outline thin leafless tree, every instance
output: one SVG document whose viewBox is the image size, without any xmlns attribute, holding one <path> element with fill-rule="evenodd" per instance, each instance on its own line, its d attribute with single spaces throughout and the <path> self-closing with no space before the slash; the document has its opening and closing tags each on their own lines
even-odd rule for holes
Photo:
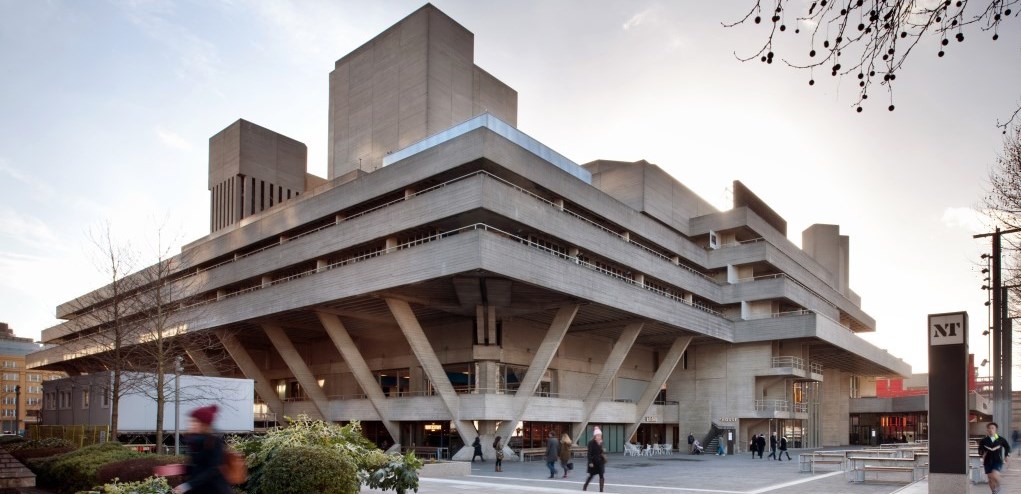
<svg viewBox="0 0 1021 494">
<path fill-rule="evenodd" d="M 846 76 L 855 77 L 858 83 L 858 96 L 853 106 L 860 113 L 877 84 L 888 93 L 888 110 L 894 111 L 893 89 L 898 73 L 904 70 L 905 63 L 920 45 L 930 48 L 934 56 L 943 57 L 954 45 L 981 33 L 996 42 L 1006 20 L 1016 21 L 1021 10 L 1021 0 L 773 0 L 769 1 L 755 0 L 750 10 L 736 21 L 722 23 L 726 27 L 745 25 L 758 26 L 765 31 L 763 44 L 756 50 L 743 55 L 735 51 L 735 56 L 742 61 L 759 61 L 769 64 L 779 60 L 789 67 L 809 71 L 808 85 L 815 85 L 817 75 Z M 998 118 L 996 125 L 1006 133 L 1021 111 L 1021 105 L 1011 105 L 1013 109 Z M 789 44 L 781 42 L 783 37 L 800 37 Z M 790 46 L 800 47 L 795 52 Z"/>
</svg>

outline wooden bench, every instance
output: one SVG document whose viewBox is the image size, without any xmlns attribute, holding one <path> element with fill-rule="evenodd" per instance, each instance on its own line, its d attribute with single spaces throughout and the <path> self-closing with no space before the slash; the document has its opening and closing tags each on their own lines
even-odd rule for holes
<svg viewBox="0 0 1021 494">
<path fill-rule="evenodd" d="M 847 473 L 851 482 L 866 482 L 867 472 L 874 472 L 876 476 L 875 480 L 880 480 L 879 475 L 886 473 L 910 473 L 909 483 L 919 480 L 923 474 L 923 469 L 927 469 L 927 461 L 921 458 L 917 460 L 913 457 L 909 458 L 882 458 L 863 456 L 848 456 Z"/>
<path fill-rule="evenodd" d="M 588 451 L 587 447 L 577 446 L 573 446 L 571 449 L 571 454 L 572 458 L 586 458 Z"/>
<path fill-rule="evenodd" d="M 529 461 L 537 457 L 544 457 L 546 452 L 546 448 L 522 448 L 519 453 L 521 461 Z"/>
<path fill-rule="evenodd" d="M 844 451 L 834 452 L 823 452 L 805 453 L 799 454 L 799 471 L 815 473 L 816 465 L 836 465 L 842 469 L 844 462 Z"/>
</svg>

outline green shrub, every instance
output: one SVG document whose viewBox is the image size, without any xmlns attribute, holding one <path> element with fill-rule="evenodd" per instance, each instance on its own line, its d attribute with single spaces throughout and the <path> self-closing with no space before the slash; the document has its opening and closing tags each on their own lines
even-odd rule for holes
<svg viewBox="0 0 1021 494">
<path fill-rule="evenodd" d="M 305 494 L 309 493 L 332 494 L 357 494 L 361 488 L 355 464 L 338 448 L 299 445 L 282 447 L 263 466 L 262 492 L 278 494 Z"/>
<path fill-rule="evenodd" d="M 274 490 L 267 488 L 264 481 L 265 467 L 279 452 L 291 447 L 304 446 L 338 451 L 355 465 L 359 482 L 374 488 L 391 489 L 401 493 L 418 489 L 418 470 L 423 464 L 412 455 L 406 456 L 384 454 L 362 435 L 358 421 L 342 426 L 322 421 L 314 421 L 302 416 L 295 420 L 288 419 L 289 427 L 270 430 L 266 435 L 242 440 L 231 440 L 231 446 L 246 456 L 250 478 L 244 486 L 246 494 L 277 494 Z"/>
<path fill-rule="evenodd" d="M 98 469 L 103 465 L 113 462 L 142 456 L 143 455 L 123 447 L 120 443 L 110 442 L 85 447 L 69 453 L 52 457 L 29 460 L 28 466 L 37 476 L 36 480 L 39 485 L 52 488 L 61 493 L 72 493 L 82 490 L 87 490 L 99 484 L 96 474 Z"/>
<path fill-rule="evenodd" d="M 98 491 L 104 494 L 171 494 L 172 490 L 166 479 L 161 477 L 149 477 L 140 481 L 123 483 L 116 481 L 103 485 Z"/>
<path fill-rule="evenodd" d="M 10 450 L 11 447 L 19 443 L 26 442 L 25 438 L 21 436 L 15 435 L 10 435 L 6 436 L 0 436 L 0 447 Z"/>
<path fill-rule="evenodd" d="M 53 448 L 74 448 L 74 444 L 70 441 L 59 437 L 53 437 L 37 440 L 26 440 L 4 445 L 4 448 L 13 453 L 14 451 L 28 449 Z"/>
<path fill-rule="evenodd" d="M 35 448 L 29 449 L 25 448 L 10 452 L 17 460 L 24 464 L 30 459 L 39 458 L 43 458 L 67 453 L 72 451 L 75 449 L 68 447 L 57 447 L 53 448 Z"/>
<path fill-rule="evenodd" d="M 154 468 L 158 466 L 172 464 L 186 464 L 189 459 L 185 456 L 163 455 L 149 454 L 141 457 L 128 459 L 105 464 L 98 469 L 96 476 L 98 484 L 107 484 L 117 480 L 124 482 L 137 482 L 142 481 L 152 476 Z M 175 485 L 184 481 L 180 477 L 175 476 L 168 479 L 168 483 Z"/>
</svg>

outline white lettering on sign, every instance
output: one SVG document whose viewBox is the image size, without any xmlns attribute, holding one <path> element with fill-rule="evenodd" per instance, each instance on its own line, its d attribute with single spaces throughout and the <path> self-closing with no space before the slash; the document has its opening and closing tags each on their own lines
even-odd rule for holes
<svg viewBox="0 0 1021 494">
<path fill-rule="evenodd" d="M 644 422 L 649 422 L 653 423 L 658 422 L 658 417 L 656 416 L 645 416 L 644 418 Z"/>
<path fill-rule="evenodd" d="M 940 345 L 963 344 L 966 320 L 964 313 L 951 314 L 934 316 L 929 316 L 929 321 L 928 328 L 930 345 Z"/>
</svg>

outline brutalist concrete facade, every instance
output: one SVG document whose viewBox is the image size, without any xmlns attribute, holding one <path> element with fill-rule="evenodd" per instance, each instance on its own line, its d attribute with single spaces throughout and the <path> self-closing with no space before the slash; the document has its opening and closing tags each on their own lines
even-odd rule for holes
<svg viewBox="0 0 1021 494">
<path fill-rule="evenodd" d="M 429 4 L 341 60 L 331 78 L 331 180 L 186 245 L 175 261 L 176 324 L 185 332 L 215 331 L 223 347 L 188 350 L 190 372 L 254 378 L 260 407 L 282 415 L 306 414 L 335 421 L 362 420 L 379 428 L 391 443 L 422 446 L 422 430 L 453 430 L 464 445 L 480 434 L 487 449 L 494 435 L 517 436 L 520 422 L 552 424 L 578 438 L 596 423 L 624 438 L 675 443 L 692 431 L 700 437 L 712 429 L 734 429 L 739 446 L 751 433 L 797 430 L 803 445 L 846 444 L 850 384 L 855 376 L 907 375 L 909 366 L 857 336 L 876 327 L 847 284 L 847 241 L 836 228 L 810 228 L 811 254 L 788 241 L 784 220 L 742 185 L 731 210 L 719 211 L 652 163 L 600 161 L 580 166 L 514 128 L 516 93 L 494 79 L 486 83 L 495 90 L 480 101 L 475 83 L 440 84 L 441 103 L 432 104 L 433 79 L 426 81 L 425 116 L 408 116 L 415 131 L 404 135 L 400 103 L 394 120 L 356 119 L 352 104 L 393 106 L 342 87 L 337 70 L 344 66 L 385 86 L 383 100 L 403 85 L 389 58 L 407 59 L 416 73 L 446 72 L 447 57 L 409 55 L 435 49 L 420 24 L 445 26 L 462 44 L 472 35 Z M 35 366 L 79 372 L 88 370 L 89 341 L 75 336 L 98 326 L 79 301 L 58 306 L 57 313 L 68 322 L 43 331 L 43 339 L 58 346 L 30 356 Z M 355 71 L 363 55 L 382 50 L 387 59 Z M 371 166 L 358 165 L 353 142 L 365 144 Z M 231 366 L 208 365 L 210 351 L 229 354 Z M 456 65 L 464 74 L 475 71 L 466 49 Z"/>
</svg>

